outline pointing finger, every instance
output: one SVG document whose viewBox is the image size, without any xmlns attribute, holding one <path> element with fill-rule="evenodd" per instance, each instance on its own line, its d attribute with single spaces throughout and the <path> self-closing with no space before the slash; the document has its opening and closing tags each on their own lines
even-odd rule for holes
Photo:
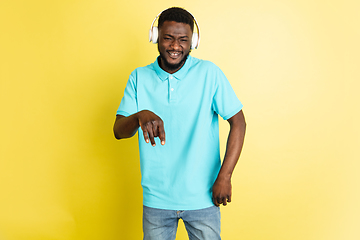
<svg viewBox="0 0 360 240">
<path fill-rule="evenodd" d="M 150 139 L 151 145 L 153 146 L 157 145 L 155 143 L 154 136 L 153 132 L 152 125 L 151 126 L 148 130 L 148 134 Z"/>
<path fill-rule="evenodd" d="M 160 125 L 159 123 L 159 131 L 158 129 L 159 133 L 159 137 L 162 145 L 166 144 L 165 143 L 165 132 L 164 127 L 162 121 Z"/>
</svg>

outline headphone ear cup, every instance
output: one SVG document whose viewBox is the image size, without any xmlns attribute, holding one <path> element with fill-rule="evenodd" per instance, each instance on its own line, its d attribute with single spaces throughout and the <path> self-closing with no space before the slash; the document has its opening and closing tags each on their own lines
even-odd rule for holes
<svg viewBox="0 0 360 240">
<path fill-rule="evenodd" d="M 149 31 L 152 31 L 151 38 L 150 42 L 151 41 L 155 44 L 157 43 L 158 39 L 158 27 L 153 27 L 152 30 Z"/>
<path fill-rule="evenodd" d="M 194 49 L 198 47 L 198 34 L 195 32 L 193 32 L 192 38 L 191 49 Z"/>
<path fill-rule="evenodd" d="M 150 29 L 149 32 L 149 42 L 153 41 L 152 40 L 152 29 Z"/>
</svg>

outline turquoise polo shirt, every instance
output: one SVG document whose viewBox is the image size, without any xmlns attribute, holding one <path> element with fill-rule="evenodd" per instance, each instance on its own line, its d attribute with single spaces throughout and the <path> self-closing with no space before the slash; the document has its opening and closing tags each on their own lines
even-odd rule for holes
<svg viewBox="0 0 360 240">
<path fill-rule="evenodd" d="M 218 114 L 225 120 L 229 119 L 242 109 L 242 105 L 222 71 L 213 63 L 189 56 L 182 68 L 175 73 L 170 74 L 160 68 L 157 60 L 148 66 L 137 68 L 131 74 L 127 83 L 117 114 L 127 116 L 142 110 L 149 110 L 155 113 L 163 120 L 166 138 L 166 144 L 161 146 L 159 138 L 155 139 L 156 143 L 155 147 L 145 142 L 141 128 L 138 129 L 138 136 L 143 193 L 143 204 L 148 207 L 173 210 L 195 210 L 213 206 L 212 197 L 212 187 L 220 169 L 221 163 L 219 145 L 219 137 Z"/>
</svg>

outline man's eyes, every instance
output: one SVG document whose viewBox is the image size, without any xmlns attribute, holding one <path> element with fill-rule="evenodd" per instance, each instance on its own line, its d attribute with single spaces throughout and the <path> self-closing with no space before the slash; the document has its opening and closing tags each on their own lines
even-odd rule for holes
<svg viewBox="0 0 360 240">
<path fill-rule="evenodd" d="M 164 40 L 170 41 L 173 40 L 172 38 L 168 37 L 164 37 Z M 187 39 L 181 39 L 178 41 L 182 42 L 186 42 L 189 40 Z"/>
</svg>

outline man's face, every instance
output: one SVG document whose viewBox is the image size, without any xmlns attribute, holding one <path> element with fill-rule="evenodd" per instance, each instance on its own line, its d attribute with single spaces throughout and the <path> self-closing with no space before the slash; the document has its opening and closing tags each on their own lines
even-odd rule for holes
<svg viewBox="0 0 360 240">
<path fill-rule="evenodd" d="M 192 33 L 190 25 L 173 21 L 165 21 L 159 30 L 158 49 L 160 56 L 160 67 L 167 72 L 172 74 L 180 69 L 185 63 L 186 59 L 190 52 L 191 43 L 192 39 Z"/>
</svg>

